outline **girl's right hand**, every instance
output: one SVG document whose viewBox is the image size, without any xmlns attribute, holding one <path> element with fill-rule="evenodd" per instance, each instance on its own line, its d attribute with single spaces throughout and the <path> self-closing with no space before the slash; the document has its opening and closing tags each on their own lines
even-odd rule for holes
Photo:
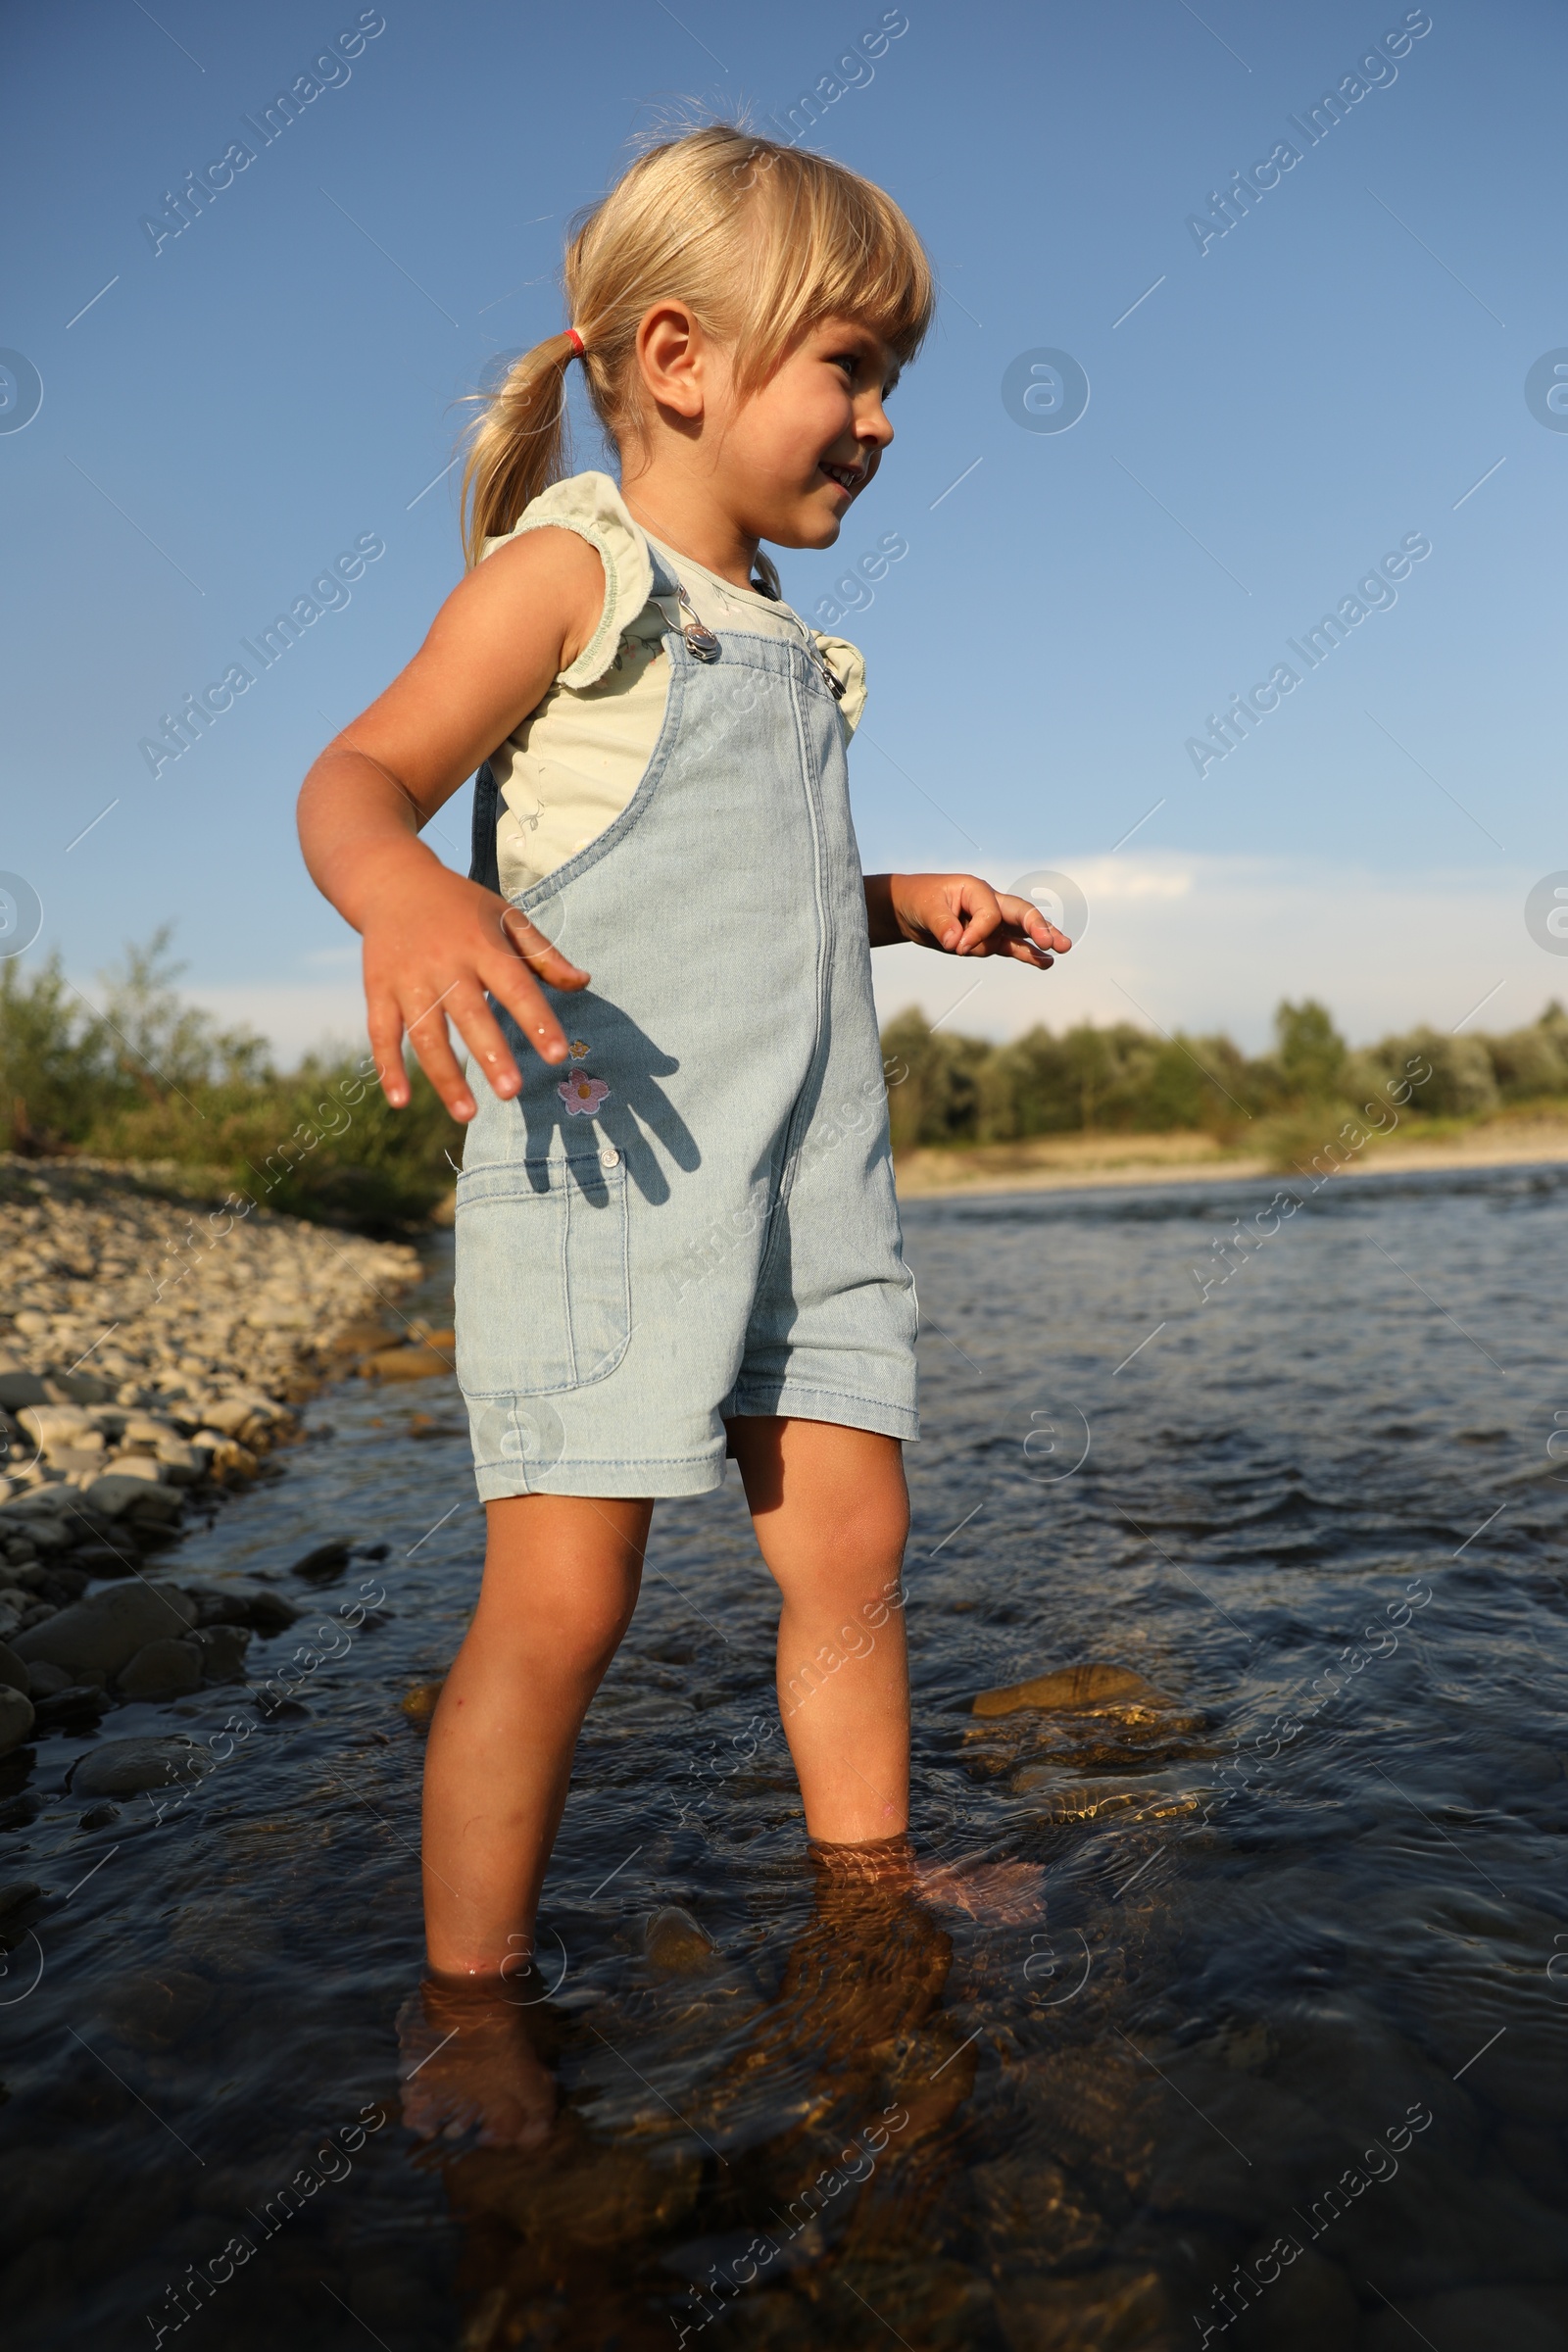
<svg viewBox="0 0 1568 2352">
<path fill-rule="evenodd" d="M 406 1036 L 447 1108 L 459 1121 L 473 1119 L 477 1107 L 448 1040 L 447 1020 L 455 1024 L 498 1097 L 515 1097 L 522 1079 L 485 996 L 503 1005 L 547 1063 L 566 1058 L 566 1041 L 541 988 L 579 991 L 589 979 L 500 896 L 454 873 L 417 839 L 419 831 L 475 768 L 508 739 L 590 640 L 604 607 L 605 573 L 599 554 L 571 530 L 549 526 L 504 543 L 466 576 L 441 610 L 423 646 L 393 684 L 317 758 L 301 793 L 300 829 L 308 865 L 319 888 L 363 938 L 369 1036 L 388 1103 L 404 1107 L 412 1095 L 402 1054 Z"/>
<path fill-rule="evenodd" d="M 411 875 L 406 886 L 380 895 L 364 934 L 364 973 L 370 1044 L 386 1100 L 395 1107 L 406 1106 L 412 1094 L 402 1053 L 405 1035 L 452 1117 L 466 1122 L 478 1108 L 451 1046 L 446 1022 L 453 1021 L 496 1096 L 505 1100 L 517 1095 L 523 1081 L 486 996 L 503 1005 L 546 1063 L 560 1064 L 569 1053 L 562 1027 L 539 984 L 573 993 L 589 984 L 590 975 L 574 966 L 524 915 L 496 894 L 436 863 Z"/>
</svg>

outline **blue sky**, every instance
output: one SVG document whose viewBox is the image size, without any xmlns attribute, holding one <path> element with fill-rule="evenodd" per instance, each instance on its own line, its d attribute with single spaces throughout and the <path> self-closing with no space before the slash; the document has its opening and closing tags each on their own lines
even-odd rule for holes
<svg viewBox="0 0 1568 2352">
<path fill-rule="evenodd" d="M 1224 1025 L 1255 1045 L 1281 993 L 1314 989 L 1357 1037 L 1422 1014 L 1450 1027 L 1491 988 L 1479 1026 L 1529 1019 L 1568 975 L 1524 930 L 1525 892 L 1567 860 L 1559 721 L 1568 441 L 1526 406 L 1528 369 L 1568 341 L 1559 193 L 1568 20 L 1546 0 L 1430 10 L 1430 26 L 1315 146 L 1289 124 L 1422 10 L 1329 0 L 1307 12 L 1153 0 L 1114 10 L 912 4 L 866 77 L 825 106 L 809 141 L 885 183 L 926 237 L 946 291 L 938 332 L 894 398 L 898 441 L 832 555 L 782 557 L 786 593 L 807 612 L 889 530 L 909 548 L 844 627 L 867 652 L 872 699 L 851 768 L 865 864 L 1067 871 L 1090 900 L 1089 930 L 1058 975 L 992 975 L 954 1025 L 1002 1033 L 1037 1015 Z M 460 569 L 452 456 L 464 396 L 506 355 L 559 328 L 562 224 L 612 178 L 639 133 L 693 108 L 777 119 L 885 19 L 882 7 L 608 3 L 589 12 L 289 0 L 263 12 L 111 0 L 11 21 L 0 157 L 10 227 L 0 342 L 38 371 L 43 405 L 0 443 L 8 557 L 0 586 L 12 671 L 1 860 L 42 898 L 42 936 L 82 983 L 125 942 L 172 919 L 193 991 L 291 1047 L 354 1023 L 355 944 L 299 865 L 291 803 L 313 754 L 407 660 Z M 382 541 L 350 593 L 155 781 L 137 746 L 347 550 Z M 1200 776 L 1186 745 L 1410 534 L 1432 551 L 1243 742 Z M 1002 398 L 1009 365 L 1048 348 L 1072 355 L 1091 396 L 1069 431 L 1023 430 Z M 336 37 L 383 26 L 270 146 L 243 127 Z M 156 253 L 142 219 L 243 137 L 257 157 Z M 1201 252 L 1188 218 L 1285 140 L 1300 158 Z M 905 949 L 880 959 L 884 1001 L 955 1005 L 974 975 Z M 443 855 L 465 862 L 466 793 L 441 818 Z"/>
</svg>

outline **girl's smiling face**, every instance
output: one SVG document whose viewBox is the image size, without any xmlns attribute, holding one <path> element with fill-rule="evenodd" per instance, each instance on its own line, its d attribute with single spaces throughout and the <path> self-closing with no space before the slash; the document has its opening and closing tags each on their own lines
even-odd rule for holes
<svg viewBox="0 0 1568 2352">
<path fill-rule="evenodd" d="M 831 319 L 808 331 L 756 395 L 735 403 L 732 378 L 718 388 L 713 486 L 733 500 L 736 516 L 758 537 L 786 547 L 824 548 L 833 544 L 849 507 L 873 476 L 895 433 L 883 405 L 898 377 L 899 366 L 872 328 L 850 320 Z"/>
<path fill-rule="evenodd" d="M 634 516 L 655 532 L 744 585 L 758 542 L 818 550 L 834 544 L 845 514 L 869 481 L 894 434 L 883 404 L 900 372 L 897 358 L 870 325 L 835 317 L 805 332 L 766 381 L 750 395 L 738 390 L 731 349 L 706 332 L 687 305 L 666 302 L 646 315 L 639 332 L 639 360 L 647 405 L 640 443 L 623 449 L 622 488 Z"/>
</svg>

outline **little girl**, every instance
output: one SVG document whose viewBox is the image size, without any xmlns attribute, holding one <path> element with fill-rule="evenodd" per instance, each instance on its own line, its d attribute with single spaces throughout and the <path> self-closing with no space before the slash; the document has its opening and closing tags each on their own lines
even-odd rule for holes
<svg viewBox="0 0 1568 2352">
<path fill-rule="evenodd" d="M 404 1037 L 467 1137 L 457 1205 L 457 1350 L 489 1535 L 480 1597 L 431 1727 L 422 1831 L 429 1967 L 435 1984 L 496 1984 L 523 1969 L 583 1714 L 631 1619 L 655 1498 L 708 1494 L 737 1459 L 760 1550 L 782 1592 L 777 1660 L 786 1728 L 815 1851 L 866 1869 L 905 1851 L 909 1716 L 899 1580 L 908 1518 L 901 1444 L 917 1436 L 912 1281 L 903 1264 L 868 948 L 900 941 L 1046 967 L 1070 944 L 1032 905 L 967 875 L 860 875 L 844 753 L 866 697 L 859 653 L 798 619 L 760 544 L 827 549 L 894 438 L 883 403 L 930 324 L 933 279 L 916 233 L 885 193 L 832 161 L 716 124 L 659 145 L 630 168 L 567 247 L 568 327 L 516 362 L 474 428 L 466 482 L 469 568 L 403 675 L 316 761 L 301 796 L 301 837 L 315 881 L 362 936 L 370 1037 L 389 1102 L 409 1102 Z M 578 361 L 620 468 L 561 479 L 565 374 Z M 478 764 L 472 876 L 461 880 L 420 844 L 417 833 Z M 822 1675 L 820 1657 L 850 1626 L 884 1627 L 851 1673 Z M 783 1694 L 814 1667 L 808 1705 Z"/>
</svg>

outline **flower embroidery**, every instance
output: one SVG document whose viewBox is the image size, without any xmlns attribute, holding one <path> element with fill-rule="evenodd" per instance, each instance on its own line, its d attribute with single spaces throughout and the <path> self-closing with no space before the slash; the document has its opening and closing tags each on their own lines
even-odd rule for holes
<svg viewBox="0 0 1568 2352">
<path fill-rule="evenodd" d="M 581 1060 L 587 1056 L 589 1050 L 587 1042 L 579 1039 L 571 1042 L 569 1048 L 571 1057 L 576 1060 Z"/>
<path fill-rule="evenodd" d="M 579 1071 L 559 1085 L 557 1091 L 565 1105 L 568 1115 L 594 1115 L 611 1091 L 606 1083 Z"/>
</svg>

